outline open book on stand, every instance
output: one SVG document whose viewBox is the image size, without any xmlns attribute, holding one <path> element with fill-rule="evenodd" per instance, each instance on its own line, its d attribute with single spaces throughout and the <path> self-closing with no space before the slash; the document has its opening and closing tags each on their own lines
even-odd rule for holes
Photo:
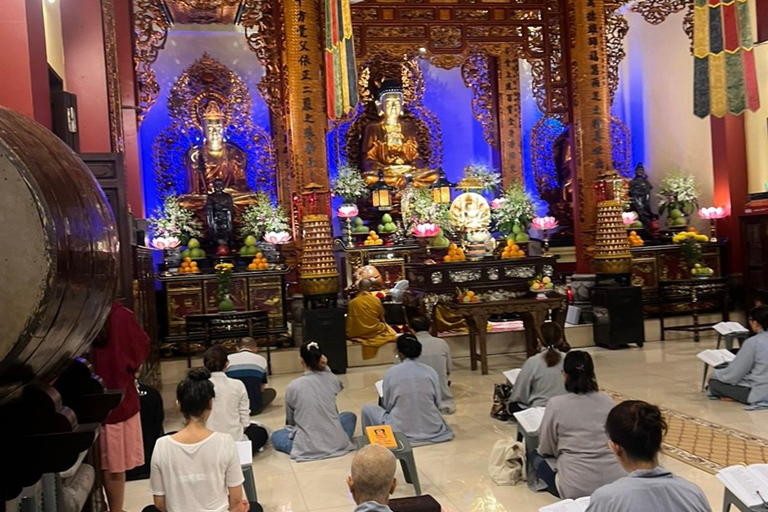
<svg viewBox="0 0 768 512">
<path fill-rule="evenodd" d="M 768 506 L 766 502 L 768 499 L 768 464 L 755 464 L 748 466 L 731 466 L 721 470 L 716 476 L 733 494 L 749 508 L 760 506 Z"/>
<path fill-rule="evenodd" d="M 557 503 L 540 508 L 538 512 L 585 512 L 589 506 L 590 502 L 590 497 L 583 497 L 575 500 L 569 499 L 564 500 Z"/>
<path fill-rule="evenodd" d="M 750 331 L 748 329 L 737 322 L 720 322 L 715 324 L 712 328 L 722 335 L 737 333 L 746 333 Z"/>
<path fill-rule="evenodd" d="M 533 407 L 513 414 L 519 426 L 523 428 L 527 433 L 532 434 L 538 433 L 544 416 L 545 408 L 543 407 Z"/>
<path fill-rule="evenodd" d="M 711 350 L 706 350 L 697 354 L 697 358 L 703 361 L 707 364 L 713 367 L 716 367 L 722 364 L 731 362 L 735 359 L 735 355 L 727 349 L 720 349 L 716 350 L 710 349 Z"/>
<path fill-rule="evenodd" d="M 502 372 L 505 377 L 509 383 L 510 385 L 514 386 L 519 375 L 522 369 L 518 368 Z"/>
</svg>

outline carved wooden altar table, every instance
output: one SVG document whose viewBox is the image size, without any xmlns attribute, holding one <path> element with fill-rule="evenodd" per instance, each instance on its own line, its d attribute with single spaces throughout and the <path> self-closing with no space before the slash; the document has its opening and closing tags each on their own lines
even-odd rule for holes
<svg viewBox="0 0 768 512">
<path fill-rule="evenodd" d="M 526 334 L 526 350 L 528 358 L 539 352 L 540 328 L 547 318 L 548 313 L 552 311 L 552 319 L 560 324 L 564 329 L 564 324 L 567 301 L 565 297 L 555 295 L 542 300 L 538 300 L 534 298 L 524 298 L 505 301 L 495 301 L 472 303 L 460 303 L 449 301 L 439 302 L 453 313 L 460 315 L 466 320 L 469 330 L 471 369 L 476 371 L 478 359 L 481 363 L 481 374 L 488 375 L 487 348 L 486 336 L 488 320 L 491 315 L 517 313 L 522 315 Z M 564 338 L 562 349 L 568 346 Z M 476 353 L 479 345 L 480 354 Z"/>
</svg>

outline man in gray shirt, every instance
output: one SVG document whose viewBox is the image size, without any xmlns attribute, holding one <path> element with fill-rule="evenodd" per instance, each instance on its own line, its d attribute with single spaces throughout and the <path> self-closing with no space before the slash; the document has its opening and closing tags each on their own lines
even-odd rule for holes
<svg viewBox="0 0 768 512">
<path fill-rule="evenodd" d="M 396 466 L 396 459 L 390 450 L 378 445 L 368 445 L 359 450 L 353 458 L 351 469 L 351 475 L 346 480 L 356 505 L 355 512 L 392 512 L 388 505 L 390 496 L 395 490 L 397 483 L 395 478 Z"/>
</svg>

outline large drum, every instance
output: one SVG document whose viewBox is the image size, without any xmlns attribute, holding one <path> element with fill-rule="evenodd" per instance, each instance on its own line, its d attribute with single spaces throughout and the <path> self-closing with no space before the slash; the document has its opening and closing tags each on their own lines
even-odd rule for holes
<svg viewBox="0 0 768 512">
<path fill-rule="evenodd" d="M 76 357 L 83 353 L 106 320 L 116 290 L 118 238 L 114 219 L 106 199 L 90 171 L 71 149 L 44 127 L 13 111 L 0 107 L 0 405 L 17 398 L 25 384 L 35 379 L 49 383 Z"/>
</svg>

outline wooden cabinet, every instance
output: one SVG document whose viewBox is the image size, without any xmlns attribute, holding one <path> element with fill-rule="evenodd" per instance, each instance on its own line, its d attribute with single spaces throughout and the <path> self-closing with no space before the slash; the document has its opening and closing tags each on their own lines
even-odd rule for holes
<svg viewBox="0 0 768 512">
<path fill-rule="evenodd" d="M 202 275 L 162 276 L 156 277 L 162 286 L 161 297 L 165 305 L 164 310 L 157 312 L 160 317 L 160 337 L 162 344 L 161 355 L 167 357 L 186 356 L 186 345 L 185 318 L 189 315 L 209 314 L 218 312 L 216 293 L 218 281 L 216 274 L 200 274 Z M 257 272 L 234 272 L 231 279 L 231 296 L 237 311 L 267 310 L 268 334 L 274 335 L 287 333 L 286 290 L 286 271 L 259 271 Z"/>
<path fill-rule="evenodd" d="M 751 305 L 757 290 L 768 290 L 768 215 L 741 216 L 744 263 L 744 279 L 746 291 L 746 304 Z"/>
</svg>

